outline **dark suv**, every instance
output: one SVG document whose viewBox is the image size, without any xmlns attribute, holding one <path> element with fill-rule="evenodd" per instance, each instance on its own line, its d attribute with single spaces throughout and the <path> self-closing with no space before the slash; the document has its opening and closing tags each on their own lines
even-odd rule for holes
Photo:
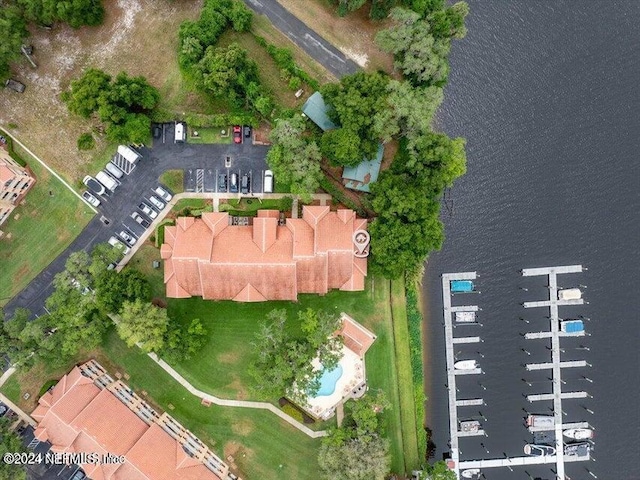
<svg viewBox="0 0 640 480">
<path fill-rule="evenodd" d="M 245 174 L 242 178 L 241 183 L 241 194 L 245 194 L 249 193 L 250 189 L 250 178 L 249 176 Z"/>
<path fill-rule="evenodd" d="M 227 190 L 227 175 L 225 174 L 219 174 L 218 177 L 218 191 L 222 192 L 226 192 Z"/>
</svg>

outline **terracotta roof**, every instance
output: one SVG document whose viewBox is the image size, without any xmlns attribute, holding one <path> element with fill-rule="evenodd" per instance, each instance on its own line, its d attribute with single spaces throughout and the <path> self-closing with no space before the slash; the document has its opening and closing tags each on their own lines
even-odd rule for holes
<svg viewBox="0 0 640 480">
<path fill-rule="evenodd" d="M 342 313 L 342 318 L 343 322 L 342 327 L 338 332 L 343 338 L 344 343 L 348 348 L 361 357 L 363 357 L 366 352 L 376 339 L 376 335 L 371 332 L 345 313 Z"/>
<path fill-rule="evenodd" d="M 32 415 L 39 423 L 35 431 L 36 438 L 51 442 L 53 452 L 80 452 L 119 455 L 125 455 L 125 464 L 82 464 L 82 468 L 92 480 L 221 480 L 218 476 L 210 470 L 199 460 L 188 455 L 180 444 L 154 423 L 149 426 L 109 390 L 97 387 L 92 380 L 83 375 L 77 366 L 70 373 L 64 376 L 52 390 L 41 397 Z"/>
<path fill-rule="evenodd" d="M 366 258 L 354 257 L 353 232 L 366 227 L 366 220 L 356 218 L 354 211 L 345 209 L 333 213 L 328 206 L 304 206 L 302 219 L 288 219 L 285 226 L 278 225 L 279 212 L 274 210 L 259 211 L 251 226 L 229 226 L 228 213 L 216 212 L 203 213 L 202 218 L 178 219 L 176 225 L 165 228 L 165 242 L 161 248 L 161 255 L 165 262 L 164 280 L 168 298 L 186 298 L 190 296 L 201 296 L 206 299 L 218 300 L 229 299 L 239 301 L 296 300 L 298 293 L 314 293 L 325 294 L 330 289 L 363 290 L 366 273 Z"/>
</svg>

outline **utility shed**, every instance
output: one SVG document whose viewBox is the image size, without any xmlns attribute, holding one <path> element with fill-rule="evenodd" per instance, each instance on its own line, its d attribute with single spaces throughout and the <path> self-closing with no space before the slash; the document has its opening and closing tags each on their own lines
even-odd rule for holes
<svg viewBox="0 0 640 480">
<path fill-rule="evenodd" d="M 303 113 L 324 131 L 338 128 L 330 119 L 327 114 L 329 107 L 325 102 L 320 92 L 316 92 L 310 96 L 305 103 L 302 108 Z"/>
</svg>

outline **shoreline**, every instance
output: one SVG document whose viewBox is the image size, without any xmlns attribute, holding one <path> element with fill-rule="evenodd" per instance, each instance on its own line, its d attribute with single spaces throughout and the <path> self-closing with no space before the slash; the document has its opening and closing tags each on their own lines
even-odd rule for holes
<svg viewBox="0 0 640 480">
<path fill-rule="evenodd" d="M 427 259 L 420 287 L 419 306 L 422 316 L 421 334 L 422 340 L 423 386 L 423 391 L 425 395 L 425 402 L 424 407 L 425 411 L 424 418 L 425 423 L 424 427 L 427 432 L 427 446 L 426 459 L 429 460 L 429 446 L 432 440 L 432 436 L 430 427 L 431 421 L 431 409 L 429 405 L 432 391 L 431 365 L 429 361 L 431 354 L 430 331 L 429 304 L 428 297 L 426 293 L 426 283 L 428 275 L 429 264 L 429 260 Z"/>
</svg>

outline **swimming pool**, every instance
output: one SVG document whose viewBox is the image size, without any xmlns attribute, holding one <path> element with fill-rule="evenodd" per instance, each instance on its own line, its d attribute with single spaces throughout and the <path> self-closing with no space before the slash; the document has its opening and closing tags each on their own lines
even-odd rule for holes
<svg viewBox="0 0 640 480">
<path fill-rule="evenodd" d="M 324 370 L 319 380 L 320 382 L 320 387 L 316 396 L 331 396 L 335 391 L 336 385 L 343 373 L 343 368 L 339 363 L 334 369 L 330 370 Z"/>
</svg>

